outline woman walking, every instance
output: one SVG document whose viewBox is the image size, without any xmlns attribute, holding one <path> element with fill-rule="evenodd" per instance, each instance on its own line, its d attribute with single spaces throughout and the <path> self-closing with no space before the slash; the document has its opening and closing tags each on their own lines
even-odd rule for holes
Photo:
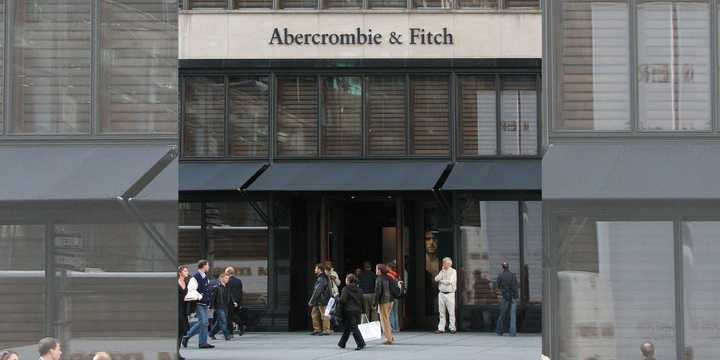
<svg viewBox="0 0 720 360">
<path fill-rule="evenodd" d="M 359 323 L 362 310 L 362 291 L 359 287 L 357 277 L 352 274 L 348 274 L 345 281 L 346 285 L 343 289 L 340 297 L 339 308 L 336 308 L 336 314 L 339 314 L 343 322 L 344 331 L 338 344 L 339 348 L 345 348 L 350 335 L 352 333 L 356 346 L 356 350 L 362 350 L 366 345 L 358 328 Z"/>
<path fill-rule="evenodd" d="M 186 334 L 189 325 L 188 318 L 189 314 L 188 307 L 189 303 L 185 302 L 185 297 L 187 294 L 187 280 L 189 276 L 189 269 L 185 266 L 179 266 L 177 272 L 178 294 L 178 318 L 178 349 L 179 351 L 182 337 Z M 181 360 L 184 358 L 178 355 L 178 359 Z"/>
<path fill-rule="evenodd" d="M 389 278 L 387 275 L 388 270 L 385 264 L 377 264 L 376 269 L 375 296 L 375 302 L 378 306 L 383 334 L 387 340 L 383 343 L 386 345 L 392 345 L 395 341 L 390 323 L 390 314 L 392 307 L 392 301 L 393 301 L 389 286 Z"/>
</svg>

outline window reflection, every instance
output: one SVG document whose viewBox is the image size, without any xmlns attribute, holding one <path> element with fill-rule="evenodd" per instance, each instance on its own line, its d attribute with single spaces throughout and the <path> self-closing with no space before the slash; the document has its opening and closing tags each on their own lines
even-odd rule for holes
<svg viewBox="0 0 720 360">
<path fill-rule="evenodd" d="M 202 157 L 215 157 L 224 155 L 225 132 L 224 128 L 225 100 L 225 83 L 222 77 L 213 78 L 197 77 L 197 78 L 185 78 L 183 140 L 183 156 Z"/>
<path fill-rule="evenodd" d="M 324 117 L 321 123 L 321 132 L 322 155 L 351 156 L 360 156 L 362 152 L 362 77 L 329 77 L 323 78 L 323 83 Z"/>
</svg>

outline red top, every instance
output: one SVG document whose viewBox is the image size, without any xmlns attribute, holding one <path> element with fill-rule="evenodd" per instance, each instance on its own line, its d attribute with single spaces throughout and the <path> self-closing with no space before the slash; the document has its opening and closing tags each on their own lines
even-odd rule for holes
<svg viewBox="0 0 720 360">
<path fill-rule="evenodd" d="M 398 273 L 394 272 L 396 271 L 388 270 L 387 274 L 386 275 L 393 280 L 398 280 Z"/>
</svg>

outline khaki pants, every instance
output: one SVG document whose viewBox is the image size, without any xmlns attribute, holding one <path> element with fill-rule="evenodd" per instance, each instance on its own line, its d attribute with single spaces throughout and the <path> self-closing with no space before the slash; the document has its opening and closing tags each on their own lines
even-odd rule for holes
<svg viewBox="0 0 720 360">
<path fill-rule="evenodd" d="M 439 319 L 438 330 L 444 332 L 446 324 L 446 310 L 449 315 L 449 325 L 450 331 L 456 331 L 455 306 L 455 292 L 446 294 L 440 292 L 438 293 L 439 315 Z"/>
<path fill-rule="evenodd" d="M 312 324 L 314 332 L 323 332 L 328 334 L 332 333 L 330 324 L 330 320 L 325 318 L 324 315 L 325 310 L 325 306 L 313 306 L 311 312 Z"/>
<path fill-rule="evenodd" d="M 395 341 L 392 331 L 392 328 L 390 322 L 390 315 L 392 308 L 392 302 L 388 303 L 378 305 L 380 312 L 380 319 L 382 330 L 387 342 L 392 343 Z"/>
</svg>

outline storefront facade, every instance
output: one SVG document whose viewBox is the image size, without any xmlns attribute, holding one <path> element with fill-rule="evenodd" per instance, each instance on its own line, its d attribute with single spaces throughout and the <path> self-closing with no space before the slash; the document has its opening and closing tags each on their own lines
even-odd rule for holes
<svg viewBox="0 0 720 360">
<path fill-rule="evenodd" d="M 543 352 L 553 359 L 603 359 L 642 358 L 641 345 L 651 342 L 657 359 L 687 359 L 714 358 L 720 354 L 718 338 L 720 298 L 717 277 L 718 234 L 720 230 L 718 174 L 720 147 L 720 126 L 718 120 L 718 5 L 717 1 L 593 1 L 556 0 L 546 2 L 544 92 L 550 145 L 543 159 L 544 246 L 546 265 L 543 339 Z"/>
<path fill-rule="evenodd" d="M 499 304 L 492 286 L 502 261 L 508 261 L 521 282 L 520 331 L 539 332 L 542 296 L 540 161 L 543 145 L 540 115 L 540 15 L 537 2 L 348 2 L 189 2 L 180 13 L 181 140 L 179 262 L 187 265 L 200 258 L 209 258 L 214 272 L 228 265 L 240 269 L 247 293 L 245 304 L 252 312 L 251 326 L 258 330 L 299 330 L 308 328 L 306 303 L 312 283 L 312 267 L 321 260 L 332 260 L 340 275 L 355 271 L 364 262 L 396 262 L 410 285 L 410 295 L 401 305 L 401 322 L 406 329 L 432 329 L 437 319 L 437 291 L 430 278 L 444 256 L 452 257 L 459 272 L 458 320 L 461 330 L 492 331 Z"/>
</svg>

